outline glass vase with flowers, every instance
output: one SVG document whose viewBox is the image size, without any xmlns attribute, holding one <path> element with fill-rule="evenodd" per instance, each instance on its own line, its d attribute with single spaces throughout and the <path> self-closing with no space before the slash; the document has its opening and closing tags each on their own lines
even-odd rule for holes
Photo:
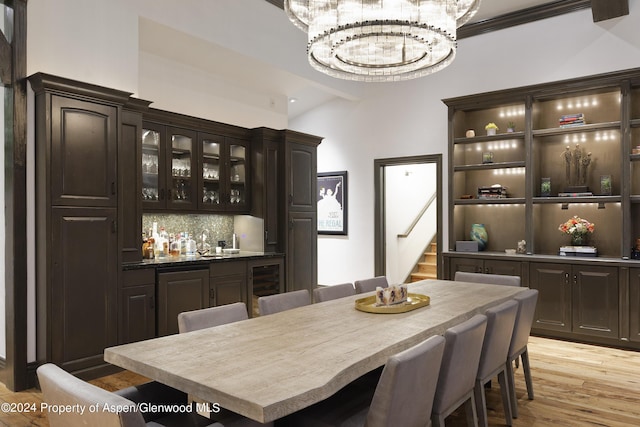
<svg viewBox="0 0 640 427">
<path fill-rule="evenodd" d="M 583 246 L 587 244 L 589 235 L 594 232 L 595 225 L 587 220 L 574 216 L 565 222 L 559 225 L 558 229 L 563 233 L 570 235 L 571 239 L 571 245 L 576 246 Z"/>
</svg>

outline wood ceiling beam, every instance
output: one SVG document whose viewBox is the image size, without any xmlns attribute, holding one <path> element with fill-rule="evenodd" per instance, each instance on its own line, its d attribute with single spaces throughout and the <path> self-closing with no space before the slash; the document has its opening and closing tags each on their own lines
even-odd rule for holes
<svg viewBox="0 0 640 427">
<path fill-rule="evenodd" d="M 629 0 L 591 0 L 591 5 L 593 18 L 593 22 L 597 22 L 614 18 L 627 15 L 629 14 Z"/>
<path fill-rule="evenodd" d="M 457 40 L 489 32 L 499 30 L 548 18 L 564 14 L 591 7 L 591 0 L 559 0 L 554 2 L 544 4 L 520 10 L 477 22 L 465 24 L 457 30 Z M 612 0 L 603 0 L 606 2 Z"/>
</svg>

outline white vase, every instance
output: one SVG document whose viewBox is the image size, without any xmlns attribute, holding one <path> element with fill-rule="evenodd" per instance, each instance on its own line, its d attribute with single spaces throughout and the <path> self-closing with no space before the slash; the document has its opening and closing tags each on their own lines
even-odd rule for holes
<svg viewBox="0 0 640 427">
<path fill-rule="evenodd" d="M 494 128 L 489 128 L 491 129 L 486 129 L 487 135 L 496 135 L 496 129 Z"/>
</svg>

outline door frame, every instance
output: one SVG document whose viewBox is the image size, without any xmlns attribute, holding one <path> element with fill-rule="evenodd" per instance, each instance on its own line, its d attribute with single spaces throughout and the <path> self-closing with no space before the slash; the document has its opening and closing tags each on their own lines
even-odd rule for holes
<svg viewBox="0 0 640 427">
<path fill-rule="evenodd" d="M 394 158 L 374 159 L 374 253 L 374 268 L 375 276 L 381 276 L 386 274 L 386 239 L 385 235 L 386 227 L 385 198 L 385 166 L 391 166 L 432 163 L 436 163 L 437 215 L 437 229 L 438 231 L 436 239 L 437 245 L 437 276 L 440 280 L 443 276 L 442 247 L 443 236 L 442 215 L 443 200 L 442 181 L 442 154 L 435 154 L 431 155 L 423 155 Z"/>
</svg>

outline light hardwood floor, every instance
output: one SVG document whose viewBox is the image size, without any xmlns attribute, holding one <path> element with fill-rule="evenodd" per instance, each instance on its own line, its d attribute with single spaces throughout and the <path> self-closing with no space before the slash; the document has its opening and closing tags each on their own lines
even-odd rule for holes
<svg viewBox="0 0 640 427">
<path fill-rule="evenodd" d="M 640 426 L 640 352 L 628 351 L 553 340 L 536 337 L 530 337 L 529 348 L 535 395 L 535 399 L 530 402 L 527 398 L 522 368 L 516 369 L 516 390 L 520 417 L 512 424 L 517 427 L 542 426 L 568 427 L 575 426 L 597 426 L 618 427 Z M 32 426 L 48 426 L 46 416 L 38 411 L 34 413 L 8 413 L 0 411 L 0 425 L 13 427 Z M 110 391 L 146 381 L 143 377 L 128 372 L 124 372 L 95 380 L 91 382 Z M 497 380 L 487 394 L 490 426 L 503 426 L 504 422 Z M 42 400 L 38 389 L 13 394 L 0 384 L 0 402 L 34 402 L 37 408 Z M 466 425 L 463 413 L 457 412 L 447 419 L 447 426 L 454 427 Z"/>
</svg>

